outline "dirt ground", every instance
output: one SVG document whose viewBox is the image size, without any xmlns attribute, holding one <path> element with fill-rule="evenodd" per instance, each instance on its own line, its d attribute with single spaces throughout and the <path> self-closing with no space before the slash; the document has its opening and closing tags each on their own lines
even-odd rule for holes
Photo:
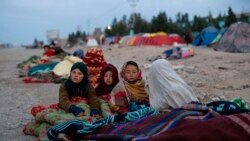
<svg viewBox="0 0 250 141">
<path fill-rule="evenodd" d="M 14 47 L 10 48 L 6 48 L 0 49 L 0 98 L 0 141 L 34 141 L 38 138 L 32 136 L 24 135 L 22 131 L 23 126 L 32 119 L 30 112 L 31 107 L 38 104 L 49 104 L 58 102 L 58 94 L 59 84 L 25 84 L 18 78 L 16 65 L 24 60 L 28 59 L 32 55 L 41 55 L 43 51 L 42 49 L 26 49 L 19 47 Z M 192 87 L 201 101 L 205 103 L 210 101 L 223 99 L 226 100 L 230 100 L 234 98 L 243 98 L 250 106 L 250 53 L 233 53 L 215 52 L 212 48 L 194 47 L 195 56 L 187 59 L 174 60 L 171 62 L 179 65 L 183 65 L 183 68 L 177 70 L 178 74 Z M 134 60 L 141 66 L 144 78 L 147 75 L 150 64 L 156 58 L 165 50 L 170 47 L 118 47 L 114 46 L 112 47 L 103 47 L 104 54 L 107 62 L 115 65 L 119 71 L 124 62 L 130 60 Z M 80 46 L 71 49 L 67 49 L 68 52 L 72 52 L 77 48 L 82 48 L 85 52 L 89 47 L 78 47 Z"/>
</svg>

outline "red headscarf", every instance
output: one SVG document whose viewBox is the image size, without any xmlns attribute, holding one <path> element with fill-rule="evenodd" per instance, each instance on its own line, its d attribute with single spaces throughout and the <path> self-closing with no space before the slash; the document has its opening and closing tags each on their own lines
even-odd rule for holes
<svg viewBox="0 0 250 141">
<path fill-rule="evenodd" d="M 118 71 L 116 67 L 115 66 L 111 64 L 108 64 L 102 68 L 100 75 L 100 83 L 96 89 L 96 92 L 97 96 L 107 95 L 110 94 L 111 91 L 119 81 Z M 107 71 L 111 71 L 112 73 L 112 78 L 113 80 L 111 85 L 109 87 L 104 81 L 104 76 Z"/>
</svg>

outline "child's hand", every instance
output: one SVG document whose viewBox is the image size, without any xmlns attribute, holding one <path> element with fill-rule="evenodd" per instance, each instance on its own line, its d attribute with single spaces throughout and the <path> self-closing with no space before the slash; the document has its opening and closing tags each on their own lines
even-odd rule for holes
<svg viewBox="0 0 250 141">
<path fill-rule="evenodd" d="M 91 109 L 90 114 L 90 116 L 97 117 L 95 116 L 100 116 L 100 114 L 99 110 L 95 109 Z"/>
<path fill-rule="evenodd" d="M 85 113 L 84 112 L 81 112 L 77 115 L 78 117 L 85 116 Z"/>
<path fill-rule="evenodd" d="M 79 116 L 80 112 L 82 114 L 83 113 L 84 115 L 84 110 L 81 108 L 77 106 L 73 105 L 71 105 L 69 109 L 69 112 L 74 114 L 75 116 Z"/>
<path fill-rule="evenodd" d="M 102 118 L 101 115 L 93 115 L 93 117 L 94 117 L 98 120 Z"/>
<path fill-rule="evenodd" d="M 110 104 L 110 108 L 112 112 L 117 112 L 119 110 L 119 106 L 112 105 L 112 107 Z"/>
</svg>

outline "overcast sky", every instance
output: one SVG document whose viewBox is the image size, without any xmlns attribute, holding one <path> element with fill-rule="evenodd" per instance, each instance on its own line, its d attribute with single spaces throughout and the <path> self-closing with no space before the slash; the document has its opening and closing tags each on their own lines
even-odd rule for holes
<svg viewBox="0 0 250 141">
<path fill-rule="evenodd" d="M 54 29 L 59 30 L 61 37 L 66 37 L 70 33 L 77 30 L 78 26 L 82 31 L 93 32 L 95 27 L 101 27 L 102 31 L 106 26 L 110 25 L 115 17 L 119 20 L 124 15 L 128 16 L 132 13 L 131 2 L 133 0 L 0 0 L 0 43 L 29 44 L 33 43 L 35 37 L 36 39 L 46 41 L 46 31 Z M 136 2 L 135 12 L 140 13 L 142 17 L 149 21 L 152 17 L 157 15 L 161 11 L 165 11 L 168 16 L 175 19 L 177 12 L 188 13 L 191 19 L 194 15 L 207 16 L 210 10 L 213 16 L 218 16 L 219 13 L 223 14 L 227 14 L 228 8 L 230 5 L 235 13 L 250 12 L 250 0 L 135 0 Z"/>
</svg>

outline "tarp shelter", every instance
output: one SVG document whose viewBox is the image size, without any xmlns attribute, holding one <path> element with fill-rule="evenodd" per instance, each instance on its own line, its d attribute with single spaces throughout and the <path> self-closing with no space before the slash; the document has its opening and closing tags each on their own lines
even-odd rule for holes
<svg viewBox="0 0 250 141">
<path fill-rule="evenodd" d="M 98 43 L 96 39 L 94 38 L 89 38 L 87 42 L 86 46 L 91 47 L 97 47 L 98 45 Z"/>
<path fill-rule="evenodd" d="M 201 33 L 197 36 L 195 38 L 193 42 L 191 43 L 195 46 L 206 46 L 211 45 L 212 41 L 216 38 L 219 33 L 218 29 L 217 29 L 213 26 L 209 26 L 205 28 L 204 28 Z"/>
<path fill-rule="evenodd" d="M 134 36 L 127 36 L 123 37 L 120 41 L 120 44 L 131 46 L 158 46 L 169 45 L 173 45 L 173 43 L 177 43 L 181 44 L 183 43 L 183 39 L 177 34 L 172 34 L 168 35 L 167 33 L 163 32 L 156 32 L 158 33 L 153 33 L 149 34 L 149 33 L 142 34 L 138 34 Z"/>
<path fill-rule="evenodd" d="M 219 42 L 214 48 L 214 49 L 218 51 L 233 52 L 250 52 L 250 24 L 242 22 L 239 22 L 231 24 L 227 31 L 224 33 Z"/>
</svg>

